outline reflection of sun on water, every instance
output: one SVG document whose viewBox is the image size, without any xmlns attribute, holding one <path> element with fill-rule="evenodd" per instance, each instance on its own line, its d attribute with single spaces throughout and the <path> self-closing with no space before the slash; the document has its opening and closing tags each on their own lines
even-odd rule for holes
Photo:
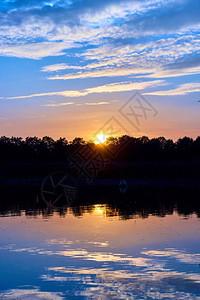
<svg viewBox="0 0 200 300">
<path fill-rule="evenodd" d="M 94 209 L 92 213 L 96 215 L 102 216 L 105 215 L 106 211 L 106 207 L 104 205 L 100 205 L 96 204 L 98 205 L 94 205 Z"/>
<path fill-rule="evenodd" d="M 101 144 L 105 142 L 106 142 L 106 140 L 108 137 L 108 135 L 100 134 L 101 135 L 97 135 L 96 138 L 95 144 Z"/>
</svg>

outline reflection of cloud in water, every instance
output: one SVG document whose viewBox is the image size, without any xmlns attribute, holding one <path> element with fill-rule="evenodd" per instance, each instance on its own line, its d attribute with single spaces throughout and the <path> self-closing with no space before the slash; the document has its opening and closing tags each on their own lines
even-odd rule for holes
<svg viewBox="0 0 200 300">
<path fill-rule="evenodd" d="M 67 247 L 69 246 L 67 245 L 71 245 L 75 243 L 79 243 L 79 240 L 75 241 L 75 242 L 67 240 L 69 239 L 64 238 L 60 238 L 58 239 L 51 239 L 47 240 L 47 244 L 52 245 L 63 245 Z M 105 247 L 109 247 L 109 245 L 108 241 L 103 241 L 105 242 L 99 241 L 85 241 L 86 244 L 90 244 L 94 246 L 94 247 L 98 247 L 102 248 Z"/>
<path fill-rule="evenodd" d="M 82 268 L 78 269 L 59 267 L 57 268 L 49 268 L 48 270 L 51 272 L 66 274 L 73 274 L 80 275 L 80 277 L 76 278 L 76 281 L 81 280 L 89 286 L 82 292 L 76 293 L 79 295 L 90 297 L 94 299 L 105 299 L 109 298 L 118 299 L 200 299 L 191 292 L 184 292 L 183 286 L 187 289 L 192 290 L 196 284 L 190 281 L 196 279 L 191 276 L 187 276 L 187 274 L 169 271 L 163 272 L 158 271 L 148 272 L 132 273 L 124 270 L 120 270 L 114 271 L 107 268 L 95 269 L 86 269 Z M 66 277 L 51 276 L 42 276 L 43 280 L 56 281 Z M 177 290 L 179 287 L 181 291 Z M 62 280 L 66 282 L 66 279 Z"/>
<path fill-rule="evenodd" d="M 92 244 L 96 247 L 109 247 L 109 243 L 107 241 L 105 242 L 87 242 L 88 244 Z"/>
<path fill-rule="evenodd" d="M 82 249 L 78 250 L 80 249 L 75 250 L 71 249 L 60 251 L 53 251 L 49 250 L 47 251 L 42 249 L 30 248 L 23 248 L 19 249 L 13 249 L 9 251 L 18 252 L 24 252 L 35 253 L 43 255 L 56 255 L 80 259 L 99 262 L 111 262 L 123 264 L 125 263 L 128 265 L 133 265 L 139 267 L 154 267 L 161 268 L 163 265 L 163 263 L 159 263 L 155 260 L 149 259 L 151 258 L 146 258 L 140 257 L 134 258 L 130 256 L 126 256 L 125 254 L 117 254 L 102 252 L 87 252 L 89 251 Z"/>
<path fill-rule="evenodd" d="M 89 260 L 99 262 L 106 262 L 125 263 L 136 266 L 141 267 L 154 266 L 161 267 L 161 264 L 157 265 L 157 262 L 152 260 L 153 259 L 139 257 L 135 258 L 128 256 L 120 254 L 116 254 L 101 252 L 89 252 L 85 250 L 78 250 L 80 251 L 74 250 L 68 250 L 64 251 L 59 251 L 54 254 L 76 258 L 82 258 L 85 260 Z"/>
<path fill-rule="evenodd" d="M 157 251 L 153 250 L 149 251 L 144 251 L 141 253 L 149 256 L 158 257 L 168 257 L 175 258 L 180 261 L 185 263 L 189 263 L 194 264 L 200 263 L 200 254 L 188 254 L 183 251 L 178 250 L 174 249 L 168 249 L 164 251 Z"/>
<path fill-rule="evenodd" d="M 59 238 L 61 239 L 51 239 L 47 240 L 47 244 L 51 245 L 55 245 L 53 244 L 58 245 L 67 245 L 65 246 L 73 244 L 73 242 L 68 240 L 69 239 L 63 238 Z"/>
<path fill-rule="evenodd" d="M 21 299 L 36 300 L 59 300 L 64 299 L 60 294 L 51 292 L 44 292 L 40 291 L 37 289 L 12 289 L 10 290 L 3 292 L 5 293 L 0 294 L 0 299 L 11 300 Z"/>
<path fill-rule="evenodd" d="M 41 278 L 44 281 L 56 281 L 60 282 L 69 281 L 81 281 L 81 278 L 75 277 L 70 276 L 70 277 L 54 276 L 54 277 L 47 275 L 42 275 Z"/>
<path fill-rule="evenodd" d="M 75 241 L 76 242 L 70 241 L 69 240 L 65 238 L 61 238 L 59 239 L 51 239 L 47 240 L 47 243 L 50 245 L 54 245 L 52 244 L 59 245 L 65 245 L 67 247 L 69 245 L 76 243 L 74 242 L 79 243 L 79 240 Z M 103 241 L 105 242 L 99 241 L 86 241 L 85 240 L 86 244 L 91 244 L 95 246 L 96 247 L 109 247 L 109 245 L 108 241 Z"/>
<path fill-rule="evenodd" d="M 134 257 L 123 254 L 107 252 L 88 251 L 81 248 L 71 249 L 72 243 L 62 238 L 57 244 L 56 240 L 52 240 L 47 244 L 53 247 L 58 244 L 64 249 L 59 251 L 50 248 L 47 252 L 45 249 L 31 248 L 13 249 L 9 251 L 21 252 L 26 251 L 31 254 L 46 255 L 53 255 L 66 257 L 81 260 L 81 265 L 85 265 L 84 261 L 91 261 L 89 267 L 74 268 L 60 267 L 47 268 L 47 273 L 40 277 L 42 281 L 62 283 L 63 282 L 76 282 L 85 287 L 75 292 L 77 297 L 83 296 L 95 299 L 174 299 L 200 299 L 200 274 L 191 272 L 188 269 L 184 272 L 181 265 L 181 271 L 178 269 L 181 262 L 187 263 L 188 267 L 192 263 L 198 263 L 200 255 L 188 253 L 174 249 L 143 251 L 140 257 Z M 171 259 L 176 260 L 173 264 L 173 270 L 169 268 L 168 264 Z M 141 256 L 146 254 L 146 258 Z"/>
<path fill-rule="evenodd" d="M 133 265 L 137 267 L 143 267 L 132 273 L 133 268 L 126 270 L 112 270 L 112 268 L 90 268 L 91 269 L 78 268 L 80 269 L 60 267 L 47 269 L 52 274 L 47 276 L 52 281 L 57 280 L 58 274 L 67 275 L 72 274 L 76 274 L 83 282 L 89 286 L 82 292 L 76 293 L 79 295 L 95 299 L 105 299 L 109 298 L 118 299 L 194 299 L 200 299 L 193 291 L 197 291 L 200 295 L 200 289 L 198 284 L 200 283 L 200 275 L 198 274 L 189 273 L 174 271 L 163 267 L 166 262 L 147 260 L 141 257 L 137 258 L 120 256 L 119 254 L 110 254 L 92 253 L 88 254 L 87 251 L 82 253 L 83 256 L 96 261 L 118 262 L 123 263 L 123 267 Z M 194 261 L 199 256 L 196 254 L 186 254 L 187 262 Z M 71 255 L 76 258 L 76 253 L 72 251 L 66 251 L 62 254 L 66 256 Z M 80 257 L 81 252 L 79 252 L 77 257 Z M 175 253 L 180 254 L 176 249 Z M 177 254 L 177 259 L 181 258 Z M 48 280 L 46 276 L 43 280 Z"/>
<path fill-rule="evenodd" d="M 16 244 L 10 244 L 6 246 L 2 246 L 1 245 L 0 250 L 8 250 L 12 249 L 15 245 Z"/>
</svg>

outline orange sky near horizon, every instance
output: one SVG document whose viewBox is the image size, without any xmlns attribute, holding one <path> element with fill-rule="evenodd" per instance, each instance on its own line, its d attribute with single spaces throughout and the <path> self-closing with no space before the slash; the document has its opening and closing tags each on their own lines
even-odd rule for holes
<svg viewBox="0 0 200 300">
<path fill-rule="evenodd" d="M 166 138 L 176 140 L 182 137 L 187 136 L 195 138 L 200 135 L 199 110 L 199 103 L 195 102 L 182 105 L 169 99 L 167 103 L 151 97 L 145 97 L 148 101 L 157 111 L 156 116 L 153 116 L 151 111 L 147 111 L 147 120 L 143 117 L 139 118 L 140 123 L 137 129 L 130 121 L 136 124 L 136 120 L 133 116 L 124 117 L 119 111 L 120 107 L 130 98 L 131 94 L 126 95 L 122 95 L 120 100 L 113 102 L 108 98 L 106 101 L 110 104 L 102 105 L 91 105 L 86 106 L 78 105 L 71 105 L 60 107 L 49 107 L 47 111 L 43 111 L 43 106 L 38 115 L 38 108 L 29 109 L 28 113 L 20 118 L 20 123 L 18 116 L 11 111 L 12 119 L 4 121 L 0 129 L 0 135 L 15 136 L 20 136 L 24 138 L 27 136 L 39 136 L 37 137 L 49 136 L 55 139 L 61 137 L 65 137 L 69 142 L 76 137 L 81 137 L 87 140 L 95 140 L 97 134 L 102 134 L 101 128 L 104 128 L 104 135 L 109 136 L 119 136 L 125 134 L 135 137 L 147 136 L 150 138 L 162 136 Z M 108 122 L 112 116 L 120 124 L 114 124 Z M 113 124 L 114 128 L 115 134 L 108 130 Z M 141 115 L 141 110 L 135 112 Z M 19 114 L 21 113 L 19 103 Z M 108 125 L 104 126 L 107 121 Z"/>
</svg>

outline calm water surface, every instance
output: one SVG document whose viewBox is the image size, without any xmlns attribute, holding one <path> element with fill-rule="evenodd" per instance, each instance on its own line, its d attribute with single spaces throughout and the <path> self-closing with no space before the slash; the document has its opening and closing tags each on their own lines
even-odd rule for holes
<svg viewBox="0 0 200 300">
<path fill-rule="evenodd" d="M 194 212 L 186 217 L 177 213 L 176 208 L 169 214 L 160 215 L 150 214 L 144 217 L 141 213 L 136 213 L 129 218 L 125 218 L 107 204 L 93 204 L 95 205 L 76 208 L 82 211 L 81 217 L 69 208 L 64 215 L 54 211 L 49 215 L 45 215 L 40 212 L 28 214 L 23 210 L 13 214 L 9 212 L 1 216 L 0 221 L 0 299 L 128 299 L 200 299 L 200 256 L 199 252 L 200 240 L 200 220 Z"/>
</svg>

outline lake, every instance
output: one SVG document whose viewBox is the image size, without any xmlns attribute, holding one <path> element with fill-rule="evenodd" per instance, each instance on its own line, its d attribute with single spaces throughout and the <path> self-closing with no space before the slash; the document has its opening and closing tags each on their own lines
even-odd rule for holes
<svg viewBox="0 0 200 300">
<path fill-rule="evenodd" d="M 144 204 L 138 195 L 134 199 L 134 192 L 131 192 L 132 202 L 124 200 L 122 195 L 119 203 L 118 199 L 111 203 L 104 197 L 101 201 L 93 199 L 93 203 L 76 203 L 71 207 L 48 209 L 39 205 L 33 209 L 13 204 L 6 208 L 1 208 L 0 221 L 0 299 L 113 299 L 200 299 L 200 222 L 199 205 L 188 199 L 189 204 L 185 202 L 178 202 L 170 197 L 169 201 L 162 202 L 154 199 Z"/>
</svg>

